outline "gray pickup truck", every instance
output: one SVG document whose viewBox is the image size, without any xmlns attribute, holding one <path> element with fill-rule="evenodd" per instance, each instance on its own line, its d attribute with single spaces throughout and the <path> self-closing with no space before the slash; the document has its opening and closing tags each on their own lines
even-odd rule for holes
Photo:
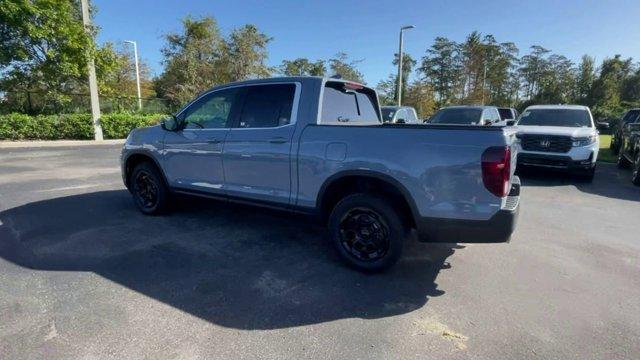
<svg viewBox="0 0 640 360">
<path fill-rule="evenodd" d="M 178 193 L 189 194 L 278 208 L 315 215 L 328 226 L 331 240 L 346 263 L 362 271 L 379 271 L 392 265 L 400 258 L 404 240 L 409 232 L 416 228 L 419 240 L 427 242 L 506 242 L 515 228 L 519 205 L 519 179 L 514 174 L 516 154 L 514 144 L 515 134 L 510 128 L 455 125 L 407 125 L 383 124 L 376 91 L 359 84 L 341 80 L 313 77 L 290 77 L 246 81 L 216 87 L 200 95 L 173 116 L 162 121 L 161 125 L 132 130 L 124 145 L 121 158 L 123 180 L 139 209 L 146 214 L 159 214 L 168 211 L 171 196 Z"/>
</svg>

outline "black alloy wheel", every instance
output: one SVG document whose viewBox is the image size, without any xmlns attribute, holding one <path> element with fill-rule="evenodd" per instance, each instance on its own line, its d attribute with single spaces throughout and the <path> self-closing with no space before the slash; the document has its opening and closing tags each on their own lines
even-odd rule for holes
<svg viewBox="0 0 640 360">
<path fill-rule="evenodd" d="M 155 165 L 149 162 L 144 162 L 137 165 L 132 172 L 129 179 L 129 186 L 135 203 L 140 211 L 149 215 L 156 215 L 168 212 L 170 196 L 167 186 L 165 184 L 163 176 Z"/>
<path fill-rule="evenodd" d="M 340 222 L 340 243 L 349 254 L 361 261 L 375 261 L 385 256 L 389 248 L 389 230 L 388 226 L 380 214 L 373 210 L 368 208 L 353 208 L 344 215 Z"/>
<path fill-rule="evenodd" d="M 154 208 L 157 205 L 159 196 L 159 190 L 158 186 L 153 178 L 151 174 L 144 170 L 140 170 L 142 171 L 137 172 L 134 181 L 134 193 L 140 205 L 145 208 L 150 209 Z"/>
</svg>

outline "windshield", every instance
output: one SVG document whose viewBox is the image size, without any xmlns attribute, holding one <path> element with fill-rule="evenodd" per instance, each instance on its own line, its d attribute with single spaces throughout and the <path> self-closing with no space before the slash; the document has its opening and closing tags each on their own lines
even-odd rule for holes
<svg viewBox="0 0 640 360">
<path fill-rule="evenodd" d="M 429 123 L 434 124 L 455 124 L 464 125 L 475 124 L 479 123 L 481 117 L 482 109 L 476 108 L 446 108 L 440 110 L 430 119 Z"/>
<path fill-rule="evenodd" d="M 591 120 L 589 114 L 586 110 L 568 109 L 534 109 L 525 111 L 521 116 L 517 124 L 519 125 L 540 126 L 578 127 L 591 127 Z"/>
<path fill-rule="evenodd" d="M 396 109 L 392 108 L 381 108 L 382 116 L 382 118 L 384 122 L 388 122 L 392 120 L 395 113 Z"/>
</svg>

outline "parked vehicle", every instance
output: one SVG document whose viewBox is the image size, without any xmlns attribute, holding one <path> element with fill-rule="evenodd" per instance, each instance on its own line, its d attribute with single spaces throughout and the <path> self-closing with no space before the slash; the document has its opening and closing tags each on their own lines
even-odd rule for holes
<svg viewBox="0 0 640 360">
<path fill-rule="evenodd" d="M 518 157 L 517 167 L 528 166 L 549 168 L 567 171 L 580 175 L 587 181 L 592 181 L 594 176 L 599 148 L 599 137 L 589 108 L 585 106 L 569 105 L 538 105 L 527 107 L 517 121 Z"/>
<path fill-rule="evenodd" d="M 634 120 L 626 123 L 622 128 L 620 132 L 619 149 L 617 165 L 621 168 L 626 168 L 632 165 L 632 182 L 637 185 L 640 185 L 640 116 L 636 116 Z"/>
<path fill-rule="evenodd" d="M 129 135 L 124 145 L 121 158 L 123 179 L 139 209 L 146 214 L 160 214 L 168 211 L 171 194 L 183 193 L 272 207 L 315 215 L 328 226 L 332 241 L 341 257 L 351 266 L 364 271 L 382 270 L 394 264 L 400 257 L 405 236 L 414 227 L 422 242 L 507 242 L 514 228 L 519 207 L 519 180 L 511 166 L 515 161 L 515 132 L 512 128 L 465 126 L 435 126 L 383 124 L 375 91 L 360 84 L 340 80 L 311 77 L 290 77 L 247 81 L 215 87 L 201 95 L 159 126 L 135 129 Z"/>
<path fill-rule="evenodd" d="M 622 132 L 625 125 L 629 123 L 634 122 L 640 117 L 640 108 L 634 108 L 636 109 L 631 109 L 625 113 L 615 125 L 612 130 L 612 137 L 610 145 L 610 149 L 617 155 L 619 153 L 620 145 L 622 142 Z"/>
<path fill-rule="evenodd" d="M 403 106 L 400 107 L 396 106 L 382 106 L 381 109 L 383 123 L 387 123 L 410 124 L 416 124 L 420 123 L 416 111 L 413 107 Z"/>
<path fill-rule="evenodd" d="M 497 108 L 492 106 L 478 106 L 464 105 L 462 106 L 452 106 L 443 108 L 439 110 L 430 118 L 425 122 L 429 124 L 467 125 L 506 125 L 501 119 Z"/>
<path fill-rule="evenodd" d="M 512 120 L 510 121 L 515 121 L 515 118 L 516 120 L 518 116 L 518 112 L 517 110 L 513 108 L 503 107 L 499 107 L 498 110 L 501 120 L 506 122 Z"/>
</svg>

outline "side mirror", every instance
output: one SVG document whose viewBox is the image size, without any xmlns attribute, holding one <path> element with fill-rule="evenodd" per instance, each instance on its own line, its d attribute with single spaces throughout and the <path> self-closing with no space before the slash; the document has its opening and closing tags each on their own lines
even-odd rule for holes
<svg viewBox="0 0 640 360">
<path fill-rule="evenodd" d="M 514 126 L 516 122 L 514 119 L 508 119 L 510 120 L 506 120 L 506 125 L 509 126 Z"/>
<path fill-rule="evenodd" d="M 172 117 L 168 117 L 161 120 L 161 126 L 164 130 L 171 131 L 177 131 L 179 128 L 179 123 L 176 117 L 174 116 L 170 116 Z"/>
<path fill-rule="evenodd" d="M 640 123 L 630 123 L 626 125 L 628 126 L 630 131 L 640 131 Z"/>
</svg>

